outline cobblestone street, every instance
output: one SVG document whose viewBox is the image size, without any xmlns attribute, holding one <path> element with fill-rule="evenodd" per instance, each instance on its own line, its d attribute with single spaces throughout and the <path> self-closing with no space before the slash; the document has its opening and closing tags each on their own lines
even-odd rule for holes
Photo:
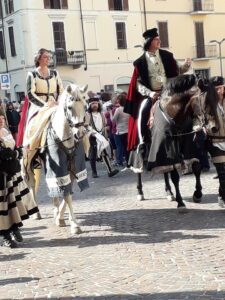
<svg viewBox="0 0 225 300">
<path fill-rule="evenodd" d="M 202 174 L 202 179 L 204 198 L 201 204 L 193 204 L 191 196 L 194 190 L 194 179 L 191 175 L 181 177 L 181 191 L 190 212 L 186 214 L 178 214 L 175 202 L 171 202 L 165 198 L 163 180 L 161 176 L 150 177 L 149 173 L 144 175 L 144 183 L 145 201 L 136 201 L 136 176 L 129 170 L 120 173 L 114 178 L 108 178 L 106 171 L 100 162 L 98 166 L 100 177 L 96 179 L 89 178 L 90 189 L 80 193 L 75 186 L 74 200 L 74 208 L 83 232 L 81 235 L 71 236 L 69 226 L 59 228 L 54 224 L 53 215 L 53 207 L 49 198 L 44 180 L 42 181 L 38 198 L 43 219 L 25 221 L 22 230 L 25 242 L 16 249 L 0 248 L 0 299 L 69 299 L 86 300 L 147 299 L 172 300 L 195 299 L 208 300 L 225 299 L 225 211 L 218 207 L 217 200 L 218 180 L 213 179 L 214 171 Z"/>
</svg>

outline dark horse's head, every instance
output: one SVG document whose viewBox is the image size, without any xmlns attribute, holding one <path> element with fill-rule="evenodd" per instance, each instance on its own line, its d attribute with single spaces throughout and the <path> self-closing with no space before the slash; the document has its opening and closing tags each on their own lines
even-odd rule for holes
<svg viewBox="0 0 225 300">
<path fill-rule="evenodd" d="M 179 75 L 169 81 L 160 99 L 160 103 L 164 111 L 177 123 L 183 122 L 188 115 L 190 117 L 193 113 L 194 97 L 200 92 L 199 88 L 197 84 L 197 78 L 193 75 Z"/>
<path fill-rule="evenodd" d="M 204 110 L 208 116 L 209 115 L 214 120 L 215 126 L 214 130 L 215 132 L 219 130 L 219 120 L 218 115 L 217 108 L 220 98 L 224 99 L 225 98 L 224 91 L 224 83 L 225 85 L 224 78 L 221 76 L 214 76 L 209 79 L 200 79 L 198 85 L 202 92 L 205 96 L 205 101 L 204 106 L 205 104 Z"/>
</svg>

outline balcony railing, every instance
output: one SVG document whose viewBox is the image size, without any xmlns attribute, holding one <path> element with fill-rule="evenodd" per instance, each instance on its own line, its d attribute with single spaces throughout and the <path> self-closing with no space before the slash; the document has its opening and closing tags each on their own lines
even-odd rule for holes
<svg viewBox="0 0 225 300">
<path fill-rule="evenodd" d="M 67 51 L 62 49 L 58 49 L 53 52 L 53 59 L 52 64 L 57 66 L 58 65 L 66 65 L 79 66 L 83 64 L 84 64 L 84 51 Z"/>
<path fill-rule="evenodd" d="M 191 0 L 191 13 L 194 14 L 203 14 L 212 13 L 214 10 L 214 0 Z"/>
<path fill-rule="evenodd" d="M 216 45 L 198 45 L 193 47 L 193 59 L 208 59 L 217 57 L 217 54 Z"/>
</svg>

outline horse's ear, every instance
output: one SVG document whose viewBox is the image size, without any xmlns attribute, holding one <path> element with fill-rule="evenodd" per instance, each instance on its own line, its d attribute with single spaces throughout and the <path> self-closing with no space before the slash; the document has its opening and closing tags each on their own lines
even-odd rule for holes
<svg viewBox="0 0 225 300">
<path fill-rule="evenodd" d="M 72 88 L 70 84 L 69 84 L 66 89 L 68 93 L 71 93 L 72 92 Z"/>
<path fill-rule="evenodd" d="M 79 88 L 79 89 L 81 93 L 85 93 L 86 92 L 88 88 L 88 84 L 87 84 L 84 86 Z"/>
</svg>

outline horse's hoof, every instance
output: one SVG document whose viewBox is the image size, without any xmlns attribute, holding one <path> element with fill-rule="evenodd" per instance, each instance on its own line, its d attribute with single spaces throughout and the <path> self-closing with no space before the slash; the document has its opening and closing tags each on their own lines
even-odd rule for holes
<svg viewBox="0 0 225 300">
<path fill-rule="evenodd" d="M 78 226 L 74 227 L 71 227 L 71 233 L 72 235 L 77 234 L 81 234 L 82 232 L 81 228 Z"/>
<path fill-rule="evenodd" d="M 140 201 L 146 200 L 145 199 L 143 194 L 138 194 L 137 196 L 137 200 Z"/>
<path fill-rule="evenodd" d="M 193 202 L 196 203 L 201 203 L 202 201 L 202 196 L 201 198 L 197 198 L 197 197 L 193 195 Z"/>
<path fill-rule="evenodd" d="M 196 203 L 201 203 L 203 194 L 202 194 L 201 190 L 199 191 L 196 190 L 193 194 L 193 202 Z"/>
<path fill-rule="evenodd" d="M 178 211 L 178 213 L 185 214 L 183 213 L 188 213 L 188 210 L 186 206 L 179 206 L 181 207 L 177 207 Z"/>
<path fill-rule="evenodd" d="M 65 221 L 66 220 L 57 218 L 56 217 L 55 222 L 58 227 L 65 227 L 66 225 Z"/>
<path fill-rule="evenodd" d="M 225 203 L 223 199 L 221 198 L 223 197 L 218 197 L 218 203 L 219 207 L 224 208 L 225 208 Z"/>
<path fill-rule="evenodd" d="M 176 201 L 176 197 L 175 199 L 174 195 L 168 195 L 166 196 L 169 201 Z"/>
<path fill-rule="evenodd" d="M 33 213 L 32 218 L 35 220 L 41 220 L 42 218 L 41 214 L 39 213 L 41 212 L 38 212 L 34 214 Z"/>
</svg>

